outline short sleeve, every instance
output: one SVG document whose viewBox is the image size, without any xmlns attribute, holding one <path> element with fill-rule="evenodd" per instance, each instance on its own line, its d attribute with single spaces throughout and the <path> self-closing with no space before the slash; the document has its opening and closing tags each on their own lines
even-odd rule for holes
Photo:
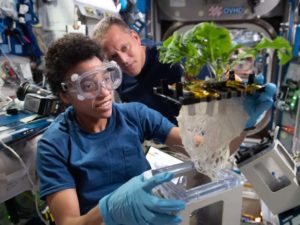
<svg viewBox="0 0 300 225">
<path fill-rule="evenodd" d="M 43 200 L 47 195 L 66 189 L 71 188 L 75 188 L 75 182 L 72 176 L 68 166 L 67 159 L 67 148 L 66 141 L 61 135 L 59 143 L 55 138 L 57 135 L 50 136 L 51 131 L 48 130 L 40 140 L 37 147 L 36 169 L 39 180 L 40 190 L 40 196 Z"/>
</svg>

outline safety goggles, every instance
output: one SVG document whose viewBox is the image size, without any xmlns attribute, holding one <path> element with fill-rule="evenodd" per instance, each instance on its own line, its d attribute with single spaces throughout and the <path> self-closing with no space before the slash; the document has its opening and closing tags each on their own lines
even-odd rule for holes
<svg viewBox="0 0 300 225">
<path fill-rule="evenodd" d="M 62 91 L 76 91 L 78 100 L 93 99 L 97 97 L 100 93 L 102 88 L 109 90 L 113 90 L 118 88 L 121 83 L 122 79 L 122 73 L 118 65 L 113 61 L 112 61 L 98 67 L 94 67 L 93 69 L 82 74 L 72 74 L 69 81 L 65 83 L 61 83 Z"/>
</svg>

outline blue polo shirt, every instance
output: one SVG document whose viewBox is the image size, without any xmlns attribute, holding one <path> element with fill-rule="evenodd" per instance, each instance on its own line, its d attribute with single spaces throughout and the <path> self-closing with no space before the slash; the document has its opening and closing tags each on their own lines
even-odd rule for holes
<svg viewBox="0 0 300 225">
<path fill-rule="evenodd" d="M 113 104 L 112 116 L 109 119 L 107 128 L 103 131 L 98 133 L 88 133 L 82 130 L 77 123 L 74 116 L 74 110 L 71 106 L 64 113 L 60 114 L 43 135 L 38 143 L 37 154 L 37 172 L 40 183 L 40 195 L 42 199 L 48 195 L 66 189 L 75 188 L 77 192 L 80 206 L 81 213 L 84 214 L 98 204 L 99 199 L 113 191 L 134 176 L 138 175 L 151 168 L 145 157 L 142 144 L 146 140 L 152 139 L 164 143 L 169 132 L 174 125 L 171 123 L 159 113 L 139 103 L 126 103 L 124 104 Z"/>
</svg>

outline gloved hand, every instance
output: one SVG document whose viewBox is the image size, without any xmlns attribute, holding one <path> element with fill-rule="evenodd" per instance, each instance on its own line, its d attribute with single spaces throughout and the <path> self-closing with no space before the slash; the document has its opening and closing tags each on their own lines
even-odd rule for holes
<svg viewBox="0 0 300 225">
<path fill-rule="evenodd" d="M 162 225 L 177 224 L 181 222 L 181 218 L 171 213 L 185 209 L 185 203 L 180 200 L 162 199 L 151 194 L 151 189 L 165 182 L 170 181 L 173 177 L 173 173 L 165 172 L 156 175 L 149 179 L 144 179 L 144 174 L 134 177 L 110 194 L 102 198 L 99 202 L 99 207 L 103 218 L 106 225 L 153 225 Z"/>
<path fill-rule="evenodd" d="M 264 86 L 264 90 L 253 95 L 249 95 L 245 97 L 244 105 L 244 109 L 245 109 L 249 116 L 249 118 L 247 122 L 246 123 L 245 129 L 248 130 L 254 128 L 260 117 L 266 111 L 271 108 L 274 102 L 273 98 L 276 92 L 276 85 L 272 83 L 268 83 Z"/>
</svg>

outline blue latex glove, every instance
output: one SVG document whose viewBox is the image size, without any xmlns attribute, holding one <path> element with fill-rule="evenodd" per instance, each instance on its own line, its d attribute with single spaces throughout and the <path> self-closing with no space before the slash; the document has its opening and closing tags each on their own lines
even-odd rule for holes
<svg viewBox="0 0 300 225">
<path fill-rule="evenodd" d="M 265 78 L 263 74 L 261 73 L 260 73 L 256 75 L 255 78 L 255 83 L 259 85 L 263 85 L 265 81 Z"/>
<path fill-rule="evenodd" d="M 180 224 L 181 220 L 179 216 L 172 214 L 172 212 L 177 212 L 185 208 L 185 203 L 180 200 L 163 199 L 153 195 L 151 191 L 153 188 L 165 182 L 170 181 L 173 177 L 173 173 L 165 172 L 156 175 L 149 179 L 144 179 L 144 175 L 142 174 L 133 178 L 124 184 L 115 191 L 99 200 L 99 205 L 102 216 L 106 225 L 151 225 L 149 224 L 158 225 Z"/>
<path fill-rule="evenodd" d="M 246 124 L 245 129 L 247 130 L 254 128 L 257 122 L 257 121 L 263 113 L 272 107 L 274 102 L 274 96 L 276 92 L 276 85 L 272 83 L 267 83 L 264 87 L 264 91 L 256 93 L 257 94 L 246 96 L 245 99 L 244 104 L 244 108 L 248 114 L 249 118 Z"/>
</svg>

